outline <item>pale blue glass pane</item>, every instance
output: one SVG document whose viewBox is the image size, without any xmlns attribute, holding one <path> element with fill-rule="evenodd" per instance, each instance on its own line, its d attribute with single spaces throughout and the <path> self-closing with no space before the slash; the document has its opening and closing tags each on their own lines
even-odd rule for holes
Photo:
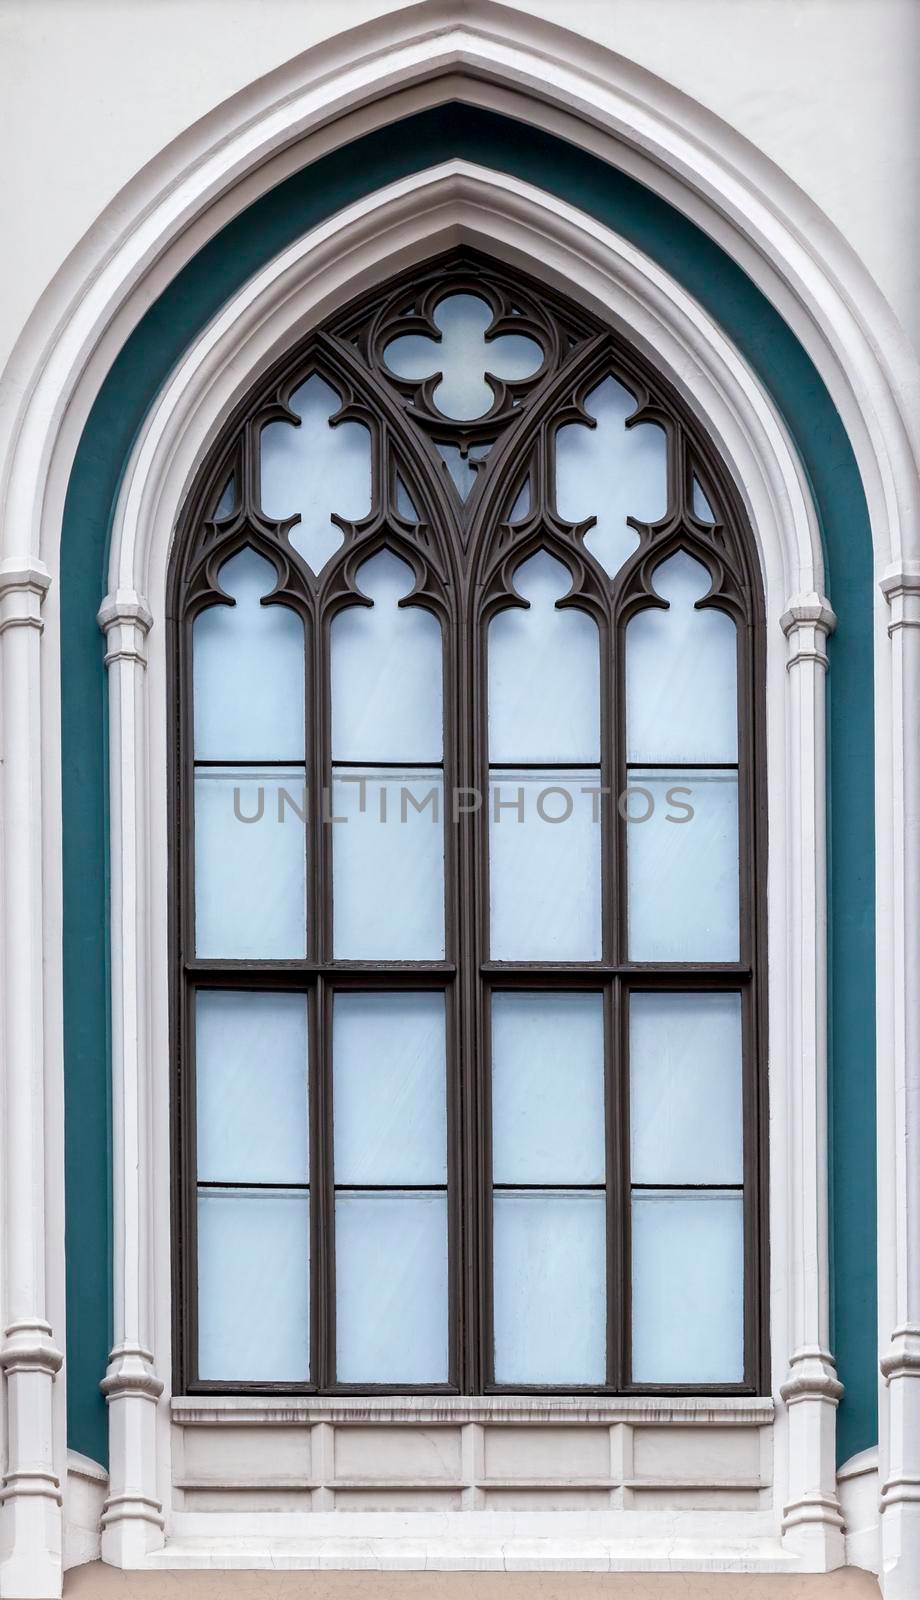
<svg viewBox="0 0 920 1600">
<path fill-rule="evenodd" d="M 397 474 L 396 481 L 396 508 L 399 516 L 410 522 L 417 523 L 419 519 L 419 513 L 401 477 Z"/>
<path fill-rule="evenodd" d="M 448 1380 L 448 1250 L 446 1193 L 337 1192 L 335 1211 L 336 1328 L 336 1373 L 339 1382 L 438 1383 Z"/>
<path fill-rule="evenodd" d="M 440 624 L 432 613 L 417 605 L 401 607 L 398 602 L 412 592 L 416 580 L 411 566 L 384 549 L 358 568 L 357 581 L 361 592 L 373 600 L 372 608 L 352 606 L 334 616 L 330 632 L 332 737 L 333 760 L 382 761 L 440 761 L 443 745 L 442 641 Z"/>
<path fill-rule="evenodd" d="M 499 960 L 598 960 L 601 955 L 601 837 L 596 795 L 584 791 L 600 788 L 600 775 L 590 770 L 545 772 L 505 770 L 492 772 L 489 793 L 491 958 Z"/>
<path fill-rule="evenodd" d="M 604 1183 L 605 1174 L 604 1024 L 601 994 L 500 992 L 492 995 L 492 1180 L 497 1183 Z"/>
<path fill-rule="evenodd" d="M 476 483 L 479 473 L 477 464 L 485 460 L 491 447 L 490 444 L 471 447 L 464 456 L 459 447 L 436 441 L 435 445 L 446 466 L 450 477 L 461 499 L 465 502 Z"/>
<path fill-rule="evenodd" d="M 629 788 L 622 800 L 631 820 L 625 823 L 627 839 L 629 958 L 635 961 L 738 961 L 739 955 L 738 781 L 736 773 L 687 770 L 666 773 L 635 770 L 629 773 Z"/>
<path fill-rule="evenodd" d="M 196 1118 L 199 1181 L 231 1183 L 306 1183 L 309 1176 L 307 1073 L 307 1001 L 304 995 L 200 990 L 196 997 Z"/>
<path fill-rule="evenodd" d="M 531 486 L 529 476 L 524 482 L 512 506 L 508 519 L 511 524 L 517 524 L 527 519 L 531 513 Z"/>
<path fill-rule="evenodd" d="M 195 854 L 196 950 L 199 957 L 234 959 L 278 959 L 302 957 L 305 953 L 306 914 L 305 825 L 302 816 L 305 806 L 303 769 L 270 769 L 262 774 L 223 768 L 200 769 L 195 776 Z"/>
<path fill-rule="evenodd" d="M 340 409 L 340 398 L 316 373 L 294 392 L 289 403 L 301 420 L 299 426 L 282 420 L 270 422 L 262 429 L 260 445 L 261 473 L 261 505 L 267 517 L 281 521 L 296 515 L 300 521 L 289 531 L 290 542 L 315 572 L 319 571 L 342 544 L 344 535 L 332 519 L 333 513 L 351 522 L 365 517 L 371 509 L 371 447 L 368 429 L 356 421 L 344 421 L 331 428 L 329 419 Z"/>
<path fill-rule="evenodd" d="M 489 749 L 492 764 L 539 761 L 586 763 L 600 759 L 600 688 L 599 633 L 594 619 L 581 610 L 557 607 L 556 602 L 568 593 L 573 579 L 566 566 L 542 550 L 517 568 L 513 580 L 516 592 L 528 601 L 528 609 L 513 608 L 500 611 L 492 620 L 488 629 Z"/>
<path fill-rule="evenodd" d="M 653 576 L 654 591 L 669 603 L 667 610 L 652 607 L 636 614 L 626 628 L 627 757 L 629 761 L 734 763 L 737 759 L 737 640 L 735 623 L 727 613 L 713 608 L 695 610 L 695 602 L 708 593 L 712 580 L 705 566 L 680 551 L 656 569 Z"/>
<path fill-rule="evenodd" d="M 334 771 L 332 789 L 334 957 L 338 959 L 439 960 L 444 957 L 444 781 L 440 772 L 402 772 L 380 768 L 368 771 Z"/>
<path fill-rule="evenodd" d="M 495 1380 L 504 1384 L 602 1384 L 605 1380 L 606 1348 L 605 1196 L 601 1193 L 557 1190 L 544 1192 L 500 1191 L 493 1196 L 493 1273 Z"/>
<path fill-rule="evenodd" d="M 443 993 L 339 993 L 335 996 L 333 1018 L 334 1171 L 336 1184 L 438 1184 L 447 1182 L 445 999 Z"/>
<path fill-rule="evenodd" d="M 303 1382 L 309 1379 L 309 1197 L 304 1191 L 238 1191 L 223 1189 L 198 1192 L 198 1325 L 200 1378 L 226 1381 Z"/>
<path fill-rule="evenodd" d="M 299 760 L 304 756 L 304 627 L 299 615 L 284 605 L 261 606 L 261 598 L 276 589 L 277 575 L 273 564 L 246 548 L 219 568 L 220 587 L 236 601 L 233 606 L 215 605 L 198 614 L 193 625 L 194 751 L 197 760 Z"/>
<path fill-rule="evenodd" d="M 230 474 L 227 480 L 213 513 L 213 519 L 219 521 L 228 519 L 234 512 L 237 504 L 236 483 L 234 474 Z"/>
<path fill-rule="evenodd" d="M 743 1380 L 743 1199 L 739 1193 L 706 1192 L 690 1194 L 672 1190 L 632 1194 L 632 1379 L 639 1383 L 735 1383 Z"/>
<path fill-rule="evenodd" d="M 440 341 L 423 334 L 401 335 L 385 347 L 384 360 L 391 372 L 406 379 L 420 380 L 441 372 L 442 378 L 434 392 L 434 402 L 443 415 L 460 420 L 471 420 L 485 414 L 493 404 L 493 393 L 485 379 L 486 371 L 507 381 L 535 375 L 544 359 L 538 342 L 522 334 L 503 334 L 487 342 L 484 336 L 493 319 L 489 306 L 477 296 L 460 293 L 445 297 L 434 310 L 434 321 L 440 332 Z"/>
<path fill-rule="evenodd" d="M 585 545 L 612 577 L 638 546 L 638 535 L 626 523 L 629 516 L 641 522 L 657 522 L 667 511 L 667 441 L 663 430 L 655 423 L 641 423 L 628 430 L 624 424 L 636 407 L 635 397 L 610 376 L 587 397 L 585 408 L 598 424 L 592 429 L 578 422 L 560 427 L 556 437 L 556 504 L 562 518 L 580 523 L 593 516 L 598 520 L 585 536 Z"/>
<path fill-rule="evenodd" d="M 739 994 L 634 993 L 629 1001 L 630 1033 L 631 1180 L 638 1184 L 741 1183 L 743 1175 L 742 1156 L 741 1002 Z"/>
<path fill-rule="evenodd" d="M 709 502 L 700 485 L 698 478 L 694 475 L 692 482 L 692 509 L 695 516 L 702 522 L 710 524 L 715 523 L 715 517 Z"/>
</svg>

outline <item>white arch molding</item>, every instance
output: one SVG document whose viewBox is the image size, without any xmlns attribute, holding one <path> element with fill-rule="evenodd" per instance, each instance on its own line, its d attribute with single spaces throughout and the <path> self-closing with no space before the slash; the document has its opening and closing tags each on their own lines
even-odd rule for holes
<svg viewBox="0 0 920 1600">
<path fill-rule="evenodd" d="M 920 1430 L 909 1426 L 911 1396 L 919 1387 L 920 1253 L 909 1248 L 919 1222 L 920 1196 L 909 1185 L 905 1154 L 918 1138 L 916 1101 L 906 1091 L 920 1016 L 906 980 L 918 913 L 908 890 L 889 895 L 888 882 L 916 885 L 920 842 L 907 800 L 913 770 L 908 710 L 920 682 L 917 612 L 920 577 L 913 359 L 876 287 L 844 241 L 788 179 L 715 117 L 621 58 L 555 27 L 494 5 L 457 4 L 416 6 L 340 36 L 225 103 L 144 170 L 92 230 L 42 299 L 23 334 L 5 380 L 22 401 L 8 408 L 0 479 L 4 508 L 0 569 L 3 682 L 18 683 L 33 714 L 4 716 L 4 989 L 19 1002 L 3 1014 L 5 1069 L 32 1137 L 16 1159 L 17 1193 L 45 1194 L 55 1234 L 62 1216 L 61 1127 L 58 613 L 55 580 L 63 494 L 79 432 L 113 356 L 154 295 L 222 223 L 286 173 L 373 126 L 448 97 L 489 105 L 565 135 L 640 178 L 715 236 L 782 311 L 824 377 L 848 428 L 869 499 L 878 576 L 877 681 L 879 872 L 880 1237 L 895 1241 L 880 1257 L 880 1336 L 886 1359 L 890 1401 L 883 1413 L 887 1594 L 907 1595 L 920 1568 Z M 30 1429 L 24 1406 L 4 1509 L 10 1554 L 0 1574 L 0 1594 L 53 1594 L 61 1566 L 53 1537 L 38 1539 L 17 1466 L 49 1485 L 45 1510 L 51 1519 L 63 1461 L 63 1381 L 53 1378 L 63 1334 L 63 1289 L 56 1266 L 46 1272 L 39 1209 L 7 1206 L 8 1249 L 27 1265 L 18 1285 L 24 1309 L 4 1343 L 9 1408 L 25 1379 L 54 1405 L 53 1445 Z M 808 749 L 823 717 L 822 640 L 831 621 L 822 594 L 806 500 L 764 462 L 784 455 L 775 439 L 760 455 L 759 479 L 773 475 L 780 556 L 761 546 L 769 597 L 775 569 L 782 566 L 796 693 L 804 697 L 799 742 Z M 836 1560 L 833 1504 L 820 1511 L 828 1447 L 816 1428 L 817 1456 L 807 1464 L 815 1521 L 791 1522 L 787 1543 L 816 1565 Z M 136 688 L 146 618 L 117 593 L 108 654 Z M 823 964 L 818 947 L 799 953 L 814 973 L 813 1003 L 797 1023 L 816 1059 L 821 1058 Z M 798 796 L 812 820 L 797 836 L 801 856 L 823 837 L 822 776 L 815 770 Z M 810 1391 L 809 1356 L 799 1363 L 805 1398 L 789 1410 L 824 1417 L 833 1402 L 821 1355 Z M 150 1364 L 142 1340 L 129 1339 L 111 1388 L 137 1394 Z M 155 1543 L 156 1512 L 143 1514 L 150 1464 L 121 1502 Z M 117 1104 L 123 1141 L 145 1108 Z M 131 1313 L 140 1325 L 151 1286 L 138 1280 Z M 144 877 L 127 887 L 119 918 L 128 923 Z M 738 463 L 741 447 L 723 415 L 725 454 Z M 812 912 L 821 904 L 822 884 L 812 881 L 801 904 Z M 799 510 L 779 517 L 780 484 Z M 673 367 L 678 383 L 692 391 L 691 371 Z M 595 239 L 604 231 L 588 220 L 581 233 Z M 122 750 L 112 769 L 124 773 L 130 757 Z M 32 890 L 29 919 L 22 921 L 26 886 Z M 30 796 L 29 807 L 10 807 L 15 794 Z M 806 1124 L 802 1152 L 815 1153 Z M 751 440 L 765 423 L 748 421 Z M 156 627 L 149 639 L 154 675 Z"/>
<path fill-rule="evenodd" d="M 773 1391 L 787 1400 L 776 1421 L 775 1515 L 759 1536 L 750 1516 L 725 1520 L 721 1538 L 739 1540 L 751 1567 L 830 1567 L 844 1558 L 834 1464 L 834 1410 L 839 1390 L 828 1345 L 824 944 L 814 907 L 823 901 L 823 643 L 834 617 L 822 595 L 821 551 L 803 476 L 784 429 L 753 376 L 718 329 L 674 282 L 620 238 L 527 185 L 456 161 L 377 192 L 305 236 L 252 279 L 191 348 L 151 412 L 124 479 L 113 530 L 108 594 L 99 616 L 109 642 L 110 700 L 116 1193 L 116 1347 L 110 1369 L 111 1485 L 104 1519 L 103 1554 L 120 1563 L 142 1563 L 162 1541 L 162 1507 L 170 1499 L 170 1405 L 157 1402 L 170 1340 L 168 1239 L 155 1222 L 169 1206 L 166 841 L 166 576 L 171 535 L 196 470 L 223 417 L 265 368 L 304 331 L 368 284 L 455 243 L 468 242 L 543 275 L 625 330 L 672 379 L 705 423 L 743 492 L 758 538 L 770 619 L 768 681 L 772 861 L 769 895 L 772 924 L 794 934 L 776 942 L 770 981 L 773 1051 Z M 307 1550 L 337 1531 L 337 1545 L 367 1534 L 364 1525 L 338 1510 L 329 1526 L 314 1513 L 292 1525 Z M 190 1559 L 181 1541 L 204 1537 L 213 1518 L 181 1515 L 166 1523 L 175 1540 L 158 1559 L 168 1564 Z M 475 1522 L 475 1560 L 487 1559 L 502 1529 L 499 1521 Z M 599 1533 L 611 1561 L 629 1564 L 629 1549 L 615 1520 Z M 241 1407 L 176 1402 L 172 1417 L 239 1415 Z M 557 1555 L 575 1567 L 586 1558 L 586 1543 L 573 1538 Z M 720 1561 L 709 1536 L 686 1559 Z M 474 1539 L 465 1510 L 457 1540 Z M 444 1540 L 425 1546 L 425 1557 L 443 1555 Z M 381 1540 L 381 1562 L 396 1559 Z M 805 575 L 809 590 L 791 590 Z"/>
</svg>

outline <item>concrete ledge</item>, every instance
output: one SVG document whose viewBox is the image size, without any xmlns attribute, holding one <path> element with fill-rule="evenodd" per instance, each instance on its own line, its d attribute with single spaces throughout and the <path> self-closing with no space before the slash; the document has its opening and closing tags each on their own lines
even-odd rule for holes
<svg viewBox="0 0 920 1600">
<path fill-rule="evenodd" d="M 210 1571 L 123 1572 L 96 1562 L 67 1572 L 64 1584 L 64 1600 L 879 1600 L 879 1586 L 873 1575 L 852 1566 L 829 1574 L 653 1573 L 511 1573 L 480 1572 Z"/>
</svg>

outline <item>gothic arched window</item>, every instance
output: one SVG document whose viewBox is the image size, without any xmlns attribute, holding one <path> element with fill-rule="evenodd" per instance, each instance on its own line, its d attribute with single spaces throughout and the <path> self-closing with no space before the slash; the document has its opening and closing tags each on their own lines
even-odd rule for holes
<svg viewBox="0 0 920 1600">
<path fill-rule="evenodd" d="M 762 1002 L 765 847 L 759 764 L 762 624 L 757 566 L 738 494 L 689 410 L 637 352 L 582 308 L 468 251 L 431 263 L 336 314 L 263 378 L 217 439 L 184 512 L 172 566 L 175 701 L 173 853 L 177 1327 L 178 1380 L 185 1389 L 522 1391 L 758 1390 L 765 1380 L 765 1127 Z"/>
</svg>

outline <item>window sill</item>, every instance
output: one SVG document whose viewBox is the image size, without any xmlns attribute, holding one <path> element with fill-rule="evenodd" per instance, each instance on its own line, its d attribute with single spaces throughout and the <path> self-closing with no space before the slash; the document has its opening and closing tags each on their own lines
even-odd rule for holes
<svg viewBox="0 0 920 1600">
<path fill-rule="evenodd" d="M 175 1396 L 170 1400 L 172 1421 L 180 1426 L 251 1425 L 293 1425 L 367 1423 L 463 1424 L 484 1423 L 648 1424 L 767 1426 L 773 1422 L 775 1405 L 771 1397 L 694 1395 L 688 1396 L 453 1396 L 403 1395 L 316 1397 L 244 1395 Z"/>
</svg>

